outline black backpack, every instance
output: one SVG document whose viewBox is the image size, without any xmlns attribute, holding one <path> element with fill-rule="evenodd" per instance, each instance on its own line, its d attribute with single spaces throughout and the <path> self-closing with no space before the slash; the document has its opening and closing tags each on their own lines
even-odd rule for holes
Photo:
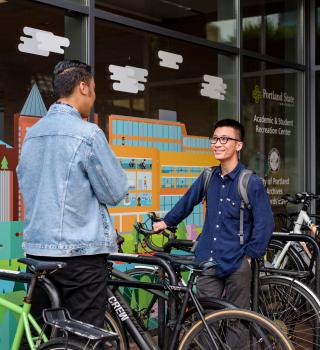
<svg viewBox="0 0 320 350">
<path fill-rule="evenodd" d="M 248 169 L 243 169 L 240 174 L 238 182 L 238 192 L 240 196 L 241 200 L 240 211 L 240 224 L 239 233 L 240 245 L 244 244 L 243 224 L 244 210 L 246 208 L 251 209 L 251 207 L 248 196 L 247 191 L 248 184 L 250 177 L 254 172 Z M 203 201 L 205 201 L 207 196 L 208 187 L 213 174 L 217 167 L 218 166 L 207 168 L 204 169 L 204 196 Z"/>
</svg>

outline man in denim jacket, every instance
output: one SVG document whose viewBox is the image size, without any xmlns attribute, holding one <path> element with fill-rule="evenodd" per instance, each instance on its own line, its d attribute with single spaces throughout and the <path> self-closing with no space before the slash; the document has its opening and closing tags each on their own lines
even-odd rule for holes
<svg viewBox="0 0 320 350">
<path fill-rule="evenodd" d="M 61 292 L 63 306 L 67 307 L 73 318 L 102 327 L 104 318 L 106 299 L 106 288 L 105 253 L 117 251 L 116 236 L 106 205 L 117 205 L 128 191 L 126 175 L 109 146 L 103 132 L 97 125 L 83 121 L 82 117 L 89 115 L 95 100 L 95 86 L 90 66 L 78 61 L 62 61 L 56 65 L 53 75 L 53 89 L 58 101 L 51 106 L 47 114 L 29 130 L 25 138 L 17 171 L 20 188 L 24 198 L 25 216 L 25 223 L 23 247 L 27 256 L 45 260 L 67 261 L 67 268 L 54 273 L 50 277 Z M 37 304 L 45 302 L 36 298 Z"/>
</svg>

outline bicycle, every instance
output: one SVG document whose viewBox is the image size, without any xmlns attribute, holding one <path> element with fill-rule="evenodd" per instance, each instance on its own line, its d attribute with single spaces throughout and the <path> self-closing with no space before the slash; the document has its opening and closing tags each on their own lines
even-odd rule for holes
<svg viewBox="0 0 320 350">
<path fill-rule="evenodd" d="M 206 315 L 192 289 L 197 274 L 207 267 L 208 262 L 201 263 L 189 258 L 166 255 L 162 256 L 145 256 L 133 254 L 116 254 L 108 255 L 109 260 L 157 265 L 165 270 L 167 278 L 161 283 L 149 283 L 137 281 L 115 280 L 109 277 L 108 297 L 109 305 L 118 316 L 118 321 L 130 334 L 141 350 L 154 349 L 159 349 L 132 311 L 131 307 L 117 289 L 109 288 L 112 286 L 127 286 L 141 288 L 151 291 L 168 291 L 168 304 L 166 318 L 166 331 L 164 335 L 163 349 L 189 349 L 204 343 L 208 349 L 228 349 L 228 334 L 236 329 L 235 325 L 241 324 L 250 334 L 250 348 L 267 349 L 282 349 L 288 347 L 292 349 L 292 345 L 279 329 L 267 319 L 260 315 L 247 310 L 224 309 L 216 313 Z M 191 329 L 186 329 L 184 325 L 186 320 L 185 316 L 188 304 L 191 299 L 199 319 Z M 171 264 L 184 267 L 190 270 L 191 274 L 186 287 L 179 284 L 176 274 L 172 269 Z M 177 313 L 175 299 L 179 294 L 183 296 Z M 185 330 L 183 335 L 179 329 Z"/>
<path fill-rule="evenodd" d="M 301 340 L 297 339 L 302 336 L 311 338 L 310 343 L 314 349 L 318 348 L 320 344 L 318 338 L 318 334 L 320 330 L 320 303 L 316 295 L 307 286 L 296 280 L 287 272 L 288 276 L 263 276 L 267 273 L 279 274 L 283 274 L 287 271 L 272 269 L 268 267 L 259 267 L 259 275 L 254 281 L 253 288 L 257 288 L 257 292 L 253 296 L 252 302 L 254 306 L 254 310 L 260 312 L 283 326 L 284 331 L 290 331 L 290 337 L 295 340 L 297 348 L 301 348 Z M 135 268 L 128 271 L 132 276 L 140 276 L 144 279 L 150 278 L 157 279 L 156 271 L 152 271 L 152 268 Z M 148 312 L 150 316 L 150 311 L 156 306 L 155 295 L 152 300 L 151 296 L 147 301 L 145 307 L 141 312 Z M 136 229 L 140 229 L 140 234 L 147 238 L 150 232 L 141 225 L 136 225 Z M 164 244 L 169 246 L 178 246 L 179 240 L 173 240 Z M 304 278 L 309 275 L 308 271 L 300 271 L 299 277 Z M 272 306 L 277 305 L 277 312 L 272 312 Z M 141 305 L 137 305 L 137 309 L 141 309 Z M 188 243 L 193 246 L 193 241 Z M 209 304 L 209 310 L 213 309 Z M 286 298 L 280 297 L 285 294 Z M 265 293 L 269 294 L 268 299 Z M 300 329 L 307 329 L 307 332 Z M 167 249 L 163 246 L 162 250 Z M 129 291 L 125 292 L 130 295 Z M 134 294 L 133 290 L 130 294 Z M 280 310 L 284 311 L 281 314 Z M 294 311 L 296 315 L 293 315 Z"/>
<path fill-rule="evenodd" d="M 115 333 L 108 332 L 103 329 L 89 325 L 79 321 L 73 320 L 65 309 L 56 307 L 60 304 L 60 300 L 53 285 L 45 277 L 48 273 L 53 273 L 57 270 L 66 267 L 66 264 L 62 262 L 51 262 L 43 261 L 27 258 L 22 258 L 17 261 L 26 264 L 33 273 L 8 270 L 0 270 L 0 278 L 3 279 L 25 282 L 29 283 L 29 287 L 23 302 L 22 306 L 17 305 L 1 296 L 0 297 L 0 306 L 18 315 L 18 323 L 11 349 L 16 350 L 20 349 L 22 338 L 25 333 L 30 350 L 73 350 L 96 349 L 101 343 L 108 342 L 110 346 L 114 346 L 110 343 L 117 341 L 118 337 Z M 49 340 L 44 330 L 31 314 L 32 298 L 37 284 L 43 286 L 51 297 L 51 301 L 56 308 L 46 309 L 43 313 L 45 321 L 45 325 L 50 325 L 54 327 L 51 336 L 55 335 L 54 338 Z M 82 337 L 83 341 L 80 341 L 69 338 L 69 333 Z M 56 335 L 57 328 L 64 334 L 64 337 Z"/>
<path fill-rule="evenodd" d="M 267 257 L 272 267 L 277 268 L 302 271 L 307 270 L 310 265 L 310 262 L 312 258 L 312 252 L 306 243 L 288 241 L 285 245 L 281 242 L 272 240 L 270 243 Z M 303 205 L 299 213 L 294 213 L 288 214 L 281 213 L 276 216 L 284 223 L 283 231 L 294 234 L 305 234 L 310 235 L 316 239 L 318 238 L 318 228 L 308 213 L 312 200 L 319 200 L 320 196 L 312 193 L 304 192 L 302 193 L 298 193 L 293 196 L 287 194 L 281 197 L 285 203 L 291 203 L 295 205 Z"/>
<path fill-rule="evenodd" d="M 270 272 L 270 268 L 264 266 L 264 260 L 259 261 L 253 260 L 253 287 L 252 304 L 253 310 L 258 312 L 264 315 L 278 324 L 289 338 L 297 350 L 311 349 L 316 350 L 320 350 L 320 301 L 314 292 L 302 282 L 294 278 L 287 276 L 273 274 L 277 271 L 281 270 L 274 270 L 270 276 L 265 273 Z"/>
</svg>

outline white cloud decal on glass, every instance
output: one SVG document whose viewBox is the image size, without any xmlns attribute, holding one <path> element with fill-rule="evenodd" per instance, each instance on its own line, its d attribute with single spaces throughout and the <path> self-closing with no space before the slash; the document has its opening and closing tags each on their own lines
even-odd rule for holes
<svg viewBox="0 0 320 350">
<path fill-rule="evenodd" d="M 18 46 L 18 51 L 43 56 L 49 56 L 50 52 L 60 54 L 64 54 L 64 50 L 60 47 L 69 47 L 70 43 L 69 39 L 67 38 L 55 35 L 51 32 L 40 30 L 35 28 L 27 27 L 23 27 L 23 33 L 28 36 L 21 36 L 20 38 L 21 42 Z"/>
<path fill-rule="evenodd" d="M 145 87 L 144 83 L 148 80 L 146 78 L 149 72 L 145 69 L 129 66 L 125 66 L 109 65 L 108 69 L 112 73 L 110 77 L 112 81 L 113 80 L 118 82 L 113 83 L 113 89 L 117 91 L 121 91 L 131 93 L 138 93 L 138 91 L 144 91 Z"/>
<path fill-rule="evenodd" d="M 223 83 L 223 79 L 219 77 L 208 75 L 204 75 L 203 78 L 204 82 L 200 85 L 202 85 L 202 89 L 200 91 L 200 95 L 208 97 L 212 99 L 223 100 L 225 99 L 225 96 L 227 85 Z"/>
<path fill-rule="evenodd" d="M 174 69 L 178 69 L 180 68 L 178 64 L 179 63 L 181 64 L 183 61 L 183 56 L 169 52 L 168 52 L 160 50 L 158 52 L 158 56 L 160 59 L 159 65 L 164 67 Z"/>
</svg>

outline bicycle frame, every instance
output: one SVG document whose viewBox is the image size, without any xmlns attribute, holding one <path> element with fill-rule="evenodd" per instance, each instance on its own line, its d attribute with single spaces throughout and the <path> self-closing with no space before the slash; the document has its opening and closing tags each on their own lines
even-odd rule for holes
<svg viewBox="0 0 320 350">
<path fill-rule="evenodd" d="M 26 337 L 31 350 L 36 349 L 37 345 L 34 341 L 31 333 L 31 329 L 34 329 L 38 335 L 39 340 L 45 342 L 49 340 L 43 332 L 41 328 L 34 318 L 30 313 L 31 303 L 27 301 L 27 293 L 22 306 L 20 306 L 12 302 L 7 300 L 2 296 L 0 294 L 0 306 L 5 308 L 18 315 L 18 323 L 12 347 L 12 350 L 18 350 L 24 333 L 26 334 Z M 32 273 L 12 270 L 0 269 L 0 279 L 25 283 L 34 283 L 35 275 Z M 51 281 L 44 277 L 43 277 L 36 282 L 43 287 L 49 298 L 52 307 L 59 307 L 61 304 L 60 296 Z"/>
<path fill-rule="evenodd" d="M 169 307 L 169 317 L 167 331 L 165 335 L 164 348 L 170 350 L 175 349 L 184 315 L 190 296 L 194 305 L 198 311 L 200 318 L 203 322 L 214 346 L 218 348 L 217 344 L 212 334 L 215 330 L 209 329 L 204 318 L 204 311 L 192 291 L 195 275 L 191 275 L 187 286 L 182 286 L 178 285 L 176 277 L 168 263 L 157 257 L 122 254 L 110 254 L 108 257 L 109 260 L 113 260 L 129 262 L 143 262 L 147 264 L 155 264 L 166 270 L 170 282 L 166 285 L 128 280 L 108 280 L 108 285 L 125 286 L 141 288 L 154 292 L 159 291 L 170 291 L 171 293 L 184 293 L 182 304 L 180 306 L 180 311 L 176 316 L 175 303 L 174 299 L 168 301 Z M 130 307 L 124 298 L 118 292 L 117 296 L 112 290 L 112 288 L 107 288 L 107 296 L 108 302 L 117 315 L 120 320 L 136 342 L 140 349 L 145 350 L 159 350 L 160 348 L 150 339 L 149 334 L 140 328 L 138 323 L 133 314 Z M 163 296 L 168 299 L 166 295 Z"/>
<path fill-rule="evenodd" d="M 277 233 L 273 233 L 272 238 L 283 242 L 288 241 L 285 246 L 285 247 L 289 244 L 293 244 L 294 242 L 303 243 L 307 243 L 311 245 L 313 250 L 313 254 L 311 258 L 309 267 L 308 268 L 309 272 L 314 270 L 315 282 L 315 290 L 318 296 L 320 293 L 320 249 L 318 245 L 314 239 L 308 236 L 300 234 L 291 234 L 280 232 L 281 233 L 275 232 Z M 271 268 L 265 268 L 259 270 L 261 271 L 268 272 L 274 274 L 278 270 L 273 267 Z M 295 273 L 289 275 L 296 278 L 299 274 L 297 271 L 295 277 Z M 284 272 L 282 269 L 280 275 Z M 283 251 L 286 249 L 284 247 Z"/>
<path fill-rule="evenodd" d="M 19 315 L 18 323 L 14 339 L 12 345 L 11 350 L 19 350 L 22 338 L 25 332 L 30 349 L 31 350 L 36 350 L 40 342 L 47 342 L 48 339 L 37 322 L 33 317 L 30 312 L 31 304 L 23 302 L 23 306 L 19 306 L 11 302 L 0 296 L 0 306 L 1 306 Z M 37 334 L 37 337 L 33 337 L 31 333 L 31 329 L 30 324 Z"/>
<path fill-rule="evenodd" d="M 296 221 L 295 220 L 294 228 L 293 232 L 290 232 L 290 234 L 302 234 L 301 229 L 302 225 L 305 223 L 310 230 L 314 236 L 316 236 L 318 231 L 316 226 L 313 222 L 309 216 L 307 212 L 307 207 L 304 205 L 302 209 L 300 211 Z M 281 265 L 286 254 L 287 254 L 288 250 L 293 243 L 294 242 L 290 241 L 285 244 L 285 245 L 283 249 L 280 254 L 276 257 L 272 263 L 273 268 L 280 268 Z M 310 260 L 312 255 L 304 241 L 299 243 L 303 248 L 305 252 L 309 258 Z"/>
</svg>

